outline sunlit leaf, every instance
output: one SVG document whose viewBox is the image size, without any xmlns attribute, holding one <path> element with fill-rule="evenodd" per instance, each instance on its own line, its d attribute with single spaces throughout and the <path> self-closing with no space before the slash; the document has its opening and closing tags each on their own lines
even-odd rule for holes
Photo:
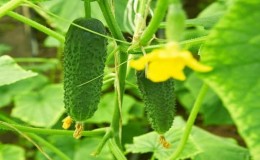
<svg viewBox="0 0 260 160">
<path fill-rule="evenodd" d="M 15 97 L 15 106 L 11 114 L 12 116 L 20 119 L 28 123 L 29 124 L 36 126 L 46 127 L 50 127 L 56 123 L 56 122 L 64 111 L 63 98 L 63 90 L 61 85 L 53 84 L 54 85 L 49 85 L 44 88 L 38 92 L 31 92 Z"/>
<path fill-rule="evenodd" d="M 250 160 L 250 156 L 249 151 L 245 148 L 241 147 L 232 139 L 219 137 L 202 130 L 196 127 L 194 127 L 193 131 L 192 129 L 192 134 L 195 144 L 199 146 L 201 150 L 201 153 L 197 154 L 194 158 L 194 160 L 245 160 Z"/>
<path fill-rule="evenodd" d="M 19 81 L 9 85 L 5 85 L 0 87 L 0 107 L 3 107 L 11 103 L 14 97 L 18 95 L 26 93 L 32 91 L 30 90 L 35 90 L 40 88 L 48 83 L 48 81 L 47 77 L 40 75 L 39 75 Z"/>
<path fill-rule="evenodd" d="M 159 138 L 160 136 L 155 132 L 151 132 L 140 136 L 134 137 L 133 144 L 127 144 L 126 146 L 127 152 L 138 153 L 146 153 L 153 152 L 155 157 L 159 159 L 167 159 L 176 149 L 176 148 L 180 141 L 179 141 L 183 133 L 184 125 L 183 121 L 181 125 L 173 126 L 169 131 L 165 133 L 165 137 L 167 141 L 171 144 L 170 148 L 164 148 L 161 143 L 160 145 Z M 179 158 L 180 159 L 192 157 L 196 155 L 201 152 L 199 147 L 195 144 L 193 136 L 190 136 L 185 148 Z M 176 118 L 174 124 L 179 122 L 177 121 L 182 121 L 178 118 Z"/>
<path fill-rule="evenodd" d="M 260 23 L 255 20 L 260 19 L 260 1 L 256 0 L 252 0 L 248 1 L 244 0 L 237 0 L 226 15 L 215 27 L 201 51 L 202 62 L 213 67 L 214 69 L 211 73 L 200 75 L 211 88 L 217 93 L 224 103 L 238 128 L 240 133 L 246 142 L 254 159 L 260 159 L 260 123 L 259 119 L 260 111 L 260 103 L 259 99 L 260 95 L 260 78 L 259 74 L 260 66 L 260 58 L 259 54 L 260 48 L 260 32 L 259 34 Z"/>
<path fill-rule="evenodd" d="M 0 144 L 0 159 L 3 160 L 25 160 L 25 153 L 24 149 L 18 146 L 9 144 Z"/>
<path fill-rule="evenodd" d="M 229 114 L 226 109 L 223 105 L 219 97 L 210 89 L 209 90 L 206 95 L 202 104 L 200 112 L 202 115 L 204 124 L 231 124 L 233 123 Z M 192 107 L 198 95 L 200 89 L 202 85 L 202 80 L 199 79 L 195 74 L 191 74 L 188 78 L 184 83 L 185 91 L 178 91 L 177 94 L 179 100 L 183 106 L 189 110 L 191 110 Z"/>
<path fill-rule="evenodd" d="M 18 65 L 15 62 L 12 58 L 6 55 L 0 57 L 0 86 L 10 84 L 20 80 L 24 79 L 37 75 L 36 73 L 30 71 L 26 71 L 23 69 Z"/>
<path fill-rule="evenodd" d="M 182 159 L 191 157 L 195 160 L 217 160 L 221 159 L 236 160 L 249 160 L 250 156 L 248 150 L 244 148 L 237 145 L 233 139 L 223 138 L 214 135 L 199 128 L 194 126 L 190 135 L 187 143 L 183 151 L 177 159 Z M 166 139 L 170 142 L 172 147 L 167 150 L 167 149 L 162 148 L 158 141 L 159 137 L 155 132 L 151 132 L 134 138 L 133 144 L 126 145 L 127 151 L 134 153 L 141 153 L 154 152 L 154 156 L 159 159 L 167 159 L 176 149 L 180 139 L 182 137 L 184 128 L 186 123 L 179 117 L 176 117 L 173 126 L 166 134 Z"/>
</svg>

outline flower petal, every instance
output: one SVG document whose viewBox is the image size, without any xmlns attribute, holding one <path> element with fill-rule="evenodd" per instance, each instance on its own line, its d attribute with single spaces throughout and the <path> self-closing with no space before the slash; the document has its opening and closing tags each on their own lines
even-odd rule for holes
<svg viewBox="0 0 260 160">
<path fill-rule="evenodd" d="M 212 67 L 205 65 L 204 65 L 200 63 L 195 59 L 192 57 L 189 61 L 188 59 L 187 66 L 196 71 L 203 72 L 208 72 L 212 70 Z"/>
<path fill-rule="evenodd" d="M 171 74 L 169 73 L 169 69 L 172 69 L 168 67 L 167 63 L 161 63 L 161 61 L 153 61 L 155 62 L 151 62 L 149 65 L 147 73 L 147 78 L 154 82 L 160 82 L 165 81 L 170 78 Z"/>
<path fill-rule="evenodd" d="M 147 64 L 146 59 L 143 57 L 139 58 L 141 59 L 135 60 L 131 60 L 130 62 L 130 66 L 136 69 L 137 70 L 143 70 L 144 69 L 146 64 Z"/>
</svg>

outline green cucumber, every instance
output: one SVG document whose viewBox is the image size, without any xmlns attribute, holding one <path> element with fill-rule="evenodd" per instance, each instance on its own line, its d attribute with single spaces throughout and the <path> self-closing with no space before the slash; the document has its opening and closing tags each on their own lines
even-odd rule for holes
<svg viewBox="0 0 260 160">
<path fill-rule="evenodd" d="M 97 109 L 98 104 L 100 100 L 103 77 L 106 58 L 106 48 L 107 42 L 106 38 L 96 34 L 87 31 L 72 24 L 69 28 L 65 38 L 64 57 L 64 98 L 65 108 L 68 114 L 74 121 L 79 122 L 83 122 L 92 117 L 94 113 Z M 105 28 L 103 24 L 99 20 L 91 18 L 79 18 L 75 20 L 74 19 L 73 23 L 88 29 L 104 35 L 106 34 Z"/>
<path fill-rule="evenodd" d="M 174 118 L 175 114 L 175 103 L 174 84 L 174 80 L 172 79 L 162 82 L 152 82 L 151 80 L 147 79 L 144 71 L 138 71 L 137 74 L 137 83 L 140 91 L 143 96 L 143 99 L 149 122 L 150 122 L 153 129 L 158 133 L 162 135 L 163 134 L 170 129 L 173 123 Z"/>
</svg>

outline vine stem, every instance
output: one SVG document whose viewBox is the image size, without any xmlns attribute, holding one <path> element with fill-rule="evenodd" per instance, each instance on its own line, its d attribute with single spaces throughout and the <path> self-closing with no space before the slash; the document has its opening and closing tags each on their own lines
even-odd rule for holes
<svg viewBox="0 0 260 160">
<path fill-rule="evenodd" d="M 65 37 L 62 35 L 42 25 L 26 17 L 11 11 L 10 11 L 6 13 L 8 14 L 7 15 L 21 22 L 23 22 L 23 23 L 35 28 L 40 31 L 58 40 L 62 43 L 66 42 L 65 41 Z"/>
<path fill-rule="evenodd" d="M 206 41 L 208 37 L 206 36 L 203 36 L 195 38 L 182 41 L 179 42 L 180 45 L 189 46 L 198 45 L 196 44 L 201 44 Z M 150 51 L 154 49 L 161 48 L 165 46 L 165 44 L 159 44 L 155 45 L 151 45 L 143 48 L 147 51 Z"/>
<path fill-rule="evenodd" d="M 29 127 L 16 124 L 11 124 L 1 121 L 0 122 L 0 129 L 13 130 L 12 128 L 9 128 L 5 126 L 10 125 L 18 129 L 23 132 L 35 133 L 39 134 L 56 135 L 73 135 L 74 131 L 53 129 L 39 128 Z M 90 131 L 84 131 L 82 132 L 82 136 L 98 136 L 102 135 L 106 133 L 107 128 L 101 128 Z"/>
<path fill-rule="evenodd" d="M 111 138 L 110 139 L 108 145 L 112 153 L 116 158 L 118 160 L 127 160 L 127 158 L 126 158 L 121 150 L 116 143 L 115 139 Z"/>
<path fill-rule="evenodd" d="M 90 0 L 84 0 L 85 16 L 87 18 L 91 18 L 91 5 L 90 2 L 91 4 Z"/>
<path fill-rule="evenodd" d="M 208 90 L 208 86 L 205 84 L 203 84 L 203 86 L 201 88 L 197 98 L 195 102 L 191 112 L 187 121 L 187 123 L 182 137 L 178 146 L 176 150 L 170 157 L 168 160 L 175 160 L 180 155 L 184 148 L 190 134 L 191 130 L 196 118 L 199 111 L 202 103 L 203 103 L 204 98 Z"/>
<path fill-rule="evenodd" d="M 154 13 L 154 15 L 151 20 L 147 27 L 144 31 L 140 39 L 139 45 L 143 46 L 147 45 L 147 44 L 152 38 L 154 34 L 158 28 L 160 24 L 164 17 L 168 7 L 168 0 L 158 0 L 156 6 Z"/>
<path fill-rule="evenodd" d="M 6 3 L 2 6 L 0 8 L 0 18 L 6 14 L 7 12 L 12 10 L 18 6 L 24 1 L 22 0 L 12 0 Z"/>
<path fill-rule="evenodd" d="M 125 88 L 125 81 L 127 69 L 127 63 L 123 63 L 126 62 L 128 58 L 128 54 L 125 51 L 127 46 L 124 43 L 117 41 L 117 43 L 119 46 L 120 52 L 115 57 L 116 63 L 116 73 L 117 73 L 116 77 L 115 86 L 116 90 L 115 94 L 115 98 L 116 104 L 115 102 L 115 107 L 111 124 L 111 127 L 113 132 L 113 136 L 117 145 L 121 148 L 121 144 L 122 124 L 122 120 L 121 113 L 123 100 L 123 96 Z M 111 7 L 108 0 L 98 0 L 98 3 L 103 14 L 105 18 L 109 28 L 114 38 L 118 39 L 121 41 L 126 41 L 114 16 L 112 12 Z M 117 65 L 120 64 L 122 65 Z"/>
</svg>

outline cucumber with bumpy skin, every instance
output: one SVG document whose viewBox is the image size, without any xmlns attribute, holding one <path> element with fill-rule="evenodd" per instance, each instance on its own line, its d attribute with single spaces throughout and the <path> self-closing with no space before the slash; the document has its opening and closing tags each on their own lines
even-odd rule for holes
<svg viewBox="0 0 260 160">
<path fill-rule="evenodd" d="M 64 57 L 64 98 L 65 108 L 68 114 L 74 121 L 79 122 L 83 122 L 92 116 L 97 109 L 98 104 L 100 100 L 103 77 L 106 58 L 106 48 L 107 42 L 106 38 L 96 34 L 87 31 L 72 24 L 69 28 L 65 38 Z M 91 18 L 79 18 L 75 20 L 74 19 L 73 23 L 85 28 L 99 33 L 103 35 L 106 33 L 104 25 L 99 20 Z"/>
<path fill-rule="evenodd" d="M 174 83 L 173 79 L 170 79 L 166 81 L 162 82 L 153 82 L 150 80 L 146 78 L 145 73 L 144 71 L 138 71 L 137 74 L 137 83 L 140 91 L 143 96 L 143 100 L 145 104 L 145 107 L 149 121 L 150 122 L 153 129 L 158 133 L 162 135 L 163 134 L 170 129 L 173 123 L 175 112 L 175 102 L 174 87 Z"/>
</svg>

